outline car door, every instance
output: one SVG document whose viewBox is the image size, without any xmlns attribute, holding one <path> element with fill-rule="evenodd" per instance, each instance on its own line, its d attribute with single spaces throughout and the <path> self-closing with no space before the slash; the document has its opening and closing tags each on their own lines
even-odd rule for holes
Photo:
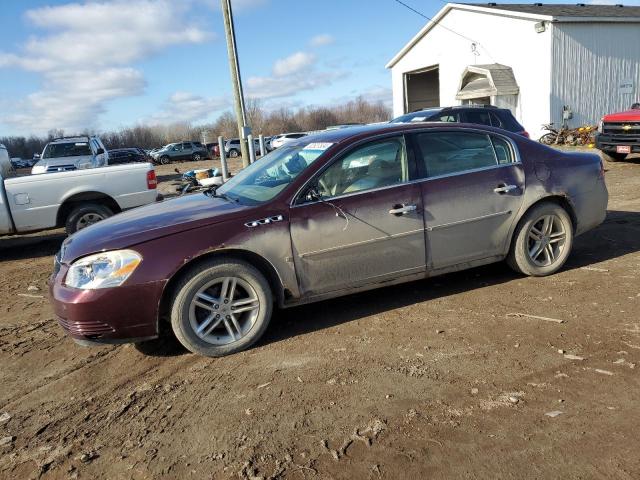
<svg viewBox="0 0 640 480">
<path fill-rule="evenodd" d="M 396 136 L 360 145 L 336 159 L 310 183 L 317 190 L 318 196 L 310 195 L 303 190 L 301 197 L 292 207 L 290 213 L 291 233 L 295 265 L 303 295 L 309 296 L 374 283 L 383 282 L 425 273 L 425 246 L 424 227 L 420 185 L 409 182 L 415 175 L 415 162 L 410 162 L 403 136 Z"/>
<path fill-rule="evenodd" d="M 434 130 L 415 134 L 414 140 L 418 151 L 418 169 L 424 180 L 421 184 L 427 240 L 428 267 L 433 270 L 472 261 L 503 256 L 508 246 L 509 232 L 522 203 L 525 184 L 524 173 L 515 144 L 505 137 L 480 131 L 468 130 Z"/>
<path fill-rule="evenodd" d="M 181 159 L 185 161 L 190 160 L 192 159 L 193 149 L 192 144 L 189 142 L 186 142 L 182 143 L 182 148 Z"/>
</svg>

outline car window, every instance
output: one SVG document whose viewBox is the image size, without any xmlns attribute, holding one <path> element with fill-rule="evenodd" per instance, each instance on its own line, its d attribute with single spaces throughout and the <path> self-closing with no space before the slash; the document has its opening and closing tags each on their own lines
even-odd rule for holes
<svg viewBox="0 0 640 480">
<path fill-rule="evenodd" d="M 92 155 L 92 152 L 88 142 L 59 143 L 51 143 L 46 146 L 41 157 L 44 159 L 64 157 L 83 156 L 87 156 Z"/>
<path fill-rule="evenodd" d="M 498 163 L 502 165 L 512 163 L 515 161 L 513 150 L 509 142 L 503 138 L 495 136 L 491 136 L 494 148 Z"/>
<path fill-rule="evenodd" d="M 367 144 L 358 148 L 354 151 L 331 165 L 318 179 L 318 192 L 324 197 L 334 197 L 339 195 L 380 188 L 408 181 L 408 174 L 406 150 L 403 137 L 398 137 L 391 139 Z"/>
<path fill-rule="evenodd" d="M 491 122 L 491 125 L 498 128 L 505 128 L 499 116 L 493 112 L 490 112 L 489 114 Z"/>
<path fill-rule="evenodd" d="M 186 150 L 188 150 L 192 148 L 191 144 L 190 142 L 186 142 L 182 144 L 182 148 Z"/>
<path fill-rule="evenodd" d="M 439 108 L 435 108 L 433 109 L 428 109 L 415 112 L 408 113 L 404 115 L 398 117 L 390 121 L 390 123 L 401 123 L 422 122 L 427 121 L 442 110 Z"/>
<path fill-rule="evenodd" d="M 467 171 L 497 165 L 493 145 L 488 135 L 484 134 L 467 132 L 430 132 L 416 135 L 417 143 L 422 155 L 427 176 L 431 177 Z"/>
<path fill-rule="evenodd" d="M 464 113 L 466 123 L 470 123 L 486 125 L 491 125 L 491 121 L 488 112 L 479 110 L 480 111 L 475 111 L 469 110 Z"/>
<path fill-rule="evenodd" d="M 448 113 L 437 116 L 431 118 L 430 121 L 451 122 L 457 122 L 459 121 L 459 117 L 457 113 Z"/>
</svg>

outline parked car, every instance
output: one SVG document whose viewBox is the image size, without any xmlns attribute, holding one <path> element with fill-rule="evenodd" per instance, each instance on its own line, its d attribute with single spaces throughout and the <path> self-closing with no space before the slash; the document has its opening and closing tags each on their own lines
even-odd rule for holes
<svg viewBox="0 0 640 480">
<path fill-rule="evenodd" d="M 195 161 L 199 161 L 208 157 L 208 152 L 204 145 L 200 142 L 182 142 L 169 144 L 151 154 L 153 158 L 162 164 L 168 164 L 174 161 L 187 161 L 191 160 Z"/>
<path fill-rule="evenodd" d="M 448 122 L 478 124 L 491 126 L 503 129 L 529 138 L 529 134 L 525 129 L 515 118 L 510 110 L 488 105 L 464 105 L 459 106 L 431 108 L 409 113 L 398 117 L 390 121 L 390 123 L 438 122 Z"/>
<path fill-rule="evenodd" d="M 136 164 L 61 172 L 44 175 L 35 175 L 17 176 L 9 160 L 4 146 L 0 145 L 0 235 L 16 234 L 62 227 L 70 234 L 124 210 L 154 202 L 157 197 L 155 172 L 151 164 Z"/>
<path fill-rule="evenodd" d="M 623 161 L 630 153 L 640 153 L 640 109 L 634 108 L 627 111 L 605 115 L 599 123 L 596 138 L 596 146 L 603 154 L 606 160 L 611 161 Z"/>
<path fill-rule="evenodd" d="M 230 139 L 226 141 L 224 146 L 226 155 L 231 158 L 236 158 L 241 156 L 241 148 L 239 139 L 235 138 L 236 139 Z M 254 138 L 254 147 L 256 155 L 261 155 L 260 150 L 259 140 Z"/>
<path fill-rule="evenodd" d="M 303 138 L 273 152 L 248 167 L 217 189 L 182 197 L 122 214 L 77 233 L 59 251 L 50 285 L 55 312 L 66 332 L 81 343 L 124 342 L 155 338 L 167 323 L 177 338 L 188 350 L 204 355 L 219 356 L 241 351 L 255 343 L 265 332 L 274 306 L 286 307 L 455 271 L 506 259 L 511 267 L 525 275 L 544 276 L 557 272 L 569 256 L 575 237 L 603 222 L 608 199 L 602 163 L 596 154 L 559 152 L 518 135 L 492 127 L 420 123 L 371 126 L 331 131 Z"/>
<path fill-rule="evenodd" d="M 136 148 L 124 148 L 120 149 L 108 150 L 109 158 L 109 165 L 116 165 L 129 163 L 150 162 L 154 160 L 149 156 L 148 156 L 144 150 Z"/>
<path fill-rule="evenodd" d="M 54 139 L 46 145 L 41 155 L 40 159 L 32 168 L 31 174 L 40 174 L 91 168 L 96 168 L 108 165 L 109 158 L 105 148 L 99 137 L 95 136 L 79 136 L 75 137 L 65 137 Z"/>
<path fill-rule="evenodd" d="M 210 142 L 205 145 L 209 158 L 219 157 L 219 147 L 218 142 Z"/>
<path fill-rule="evenodd" d="M 307 133 L 298 132 L 300 133 L 289 133 L 280 135 L 273 139 L 272 138 L 271 145 L 274 150 L 275 149 L 279 148 L 289 143 L 291 143 L 303 137 L 307 136 Z"/>
<path fill-rule="evenodd" d="M 30 168 L 36 163 L 30 160 L 18 158 L 11 158 L 11 163 L 15 169 L 23 169 Z"/>
</svg>

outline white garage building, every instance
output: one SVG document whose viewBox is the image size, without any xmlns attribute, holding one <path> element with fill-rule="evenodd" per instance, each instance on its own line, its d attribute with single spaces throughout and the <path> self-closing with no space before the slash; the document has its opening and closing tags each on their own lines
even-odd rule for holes
<svg viewBox="0 0 640 480">
<path fill-rule="evenodd" d="M 471 103 L 490 104 L 511 109 L 534 139 L 542 135 L 541 124 L 551 122 L 561 125 L 565 105 L 572 112 L 571 127 L 597 123 L 603 114 L 627 109 L 640 99 L 640 8 L 620 5 L 483 4 L 461 4 L 449 3 L 386 65 L 392 72 L 394 116 L 428 107 Z"/>
</svg>

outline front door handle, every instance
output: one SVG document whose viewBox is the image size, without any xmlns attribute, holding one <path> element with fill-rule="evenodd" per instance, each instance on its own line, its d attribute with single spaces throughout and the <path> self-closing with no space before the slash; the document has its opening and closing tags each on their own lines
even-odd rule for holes
<svg viewBox="0 0 640 480">
<path fill-rule="evenodd" d="M 408 205 L 402 204 L 400 205 L 395 205 L 394 208 L 393 208 L 389 210 L 389 214 L 395 215 L 398 216 L 404 215 L 417 210 L 417 206 L 415 205 Z"/>
<path fill-rule="evenodd" d="M 498 194 L 501 194 L 508 193 L 518 188 L 517 185 L 507 185 L 503 184 L 493 189 L 493 191 Z"/>
</svg>

